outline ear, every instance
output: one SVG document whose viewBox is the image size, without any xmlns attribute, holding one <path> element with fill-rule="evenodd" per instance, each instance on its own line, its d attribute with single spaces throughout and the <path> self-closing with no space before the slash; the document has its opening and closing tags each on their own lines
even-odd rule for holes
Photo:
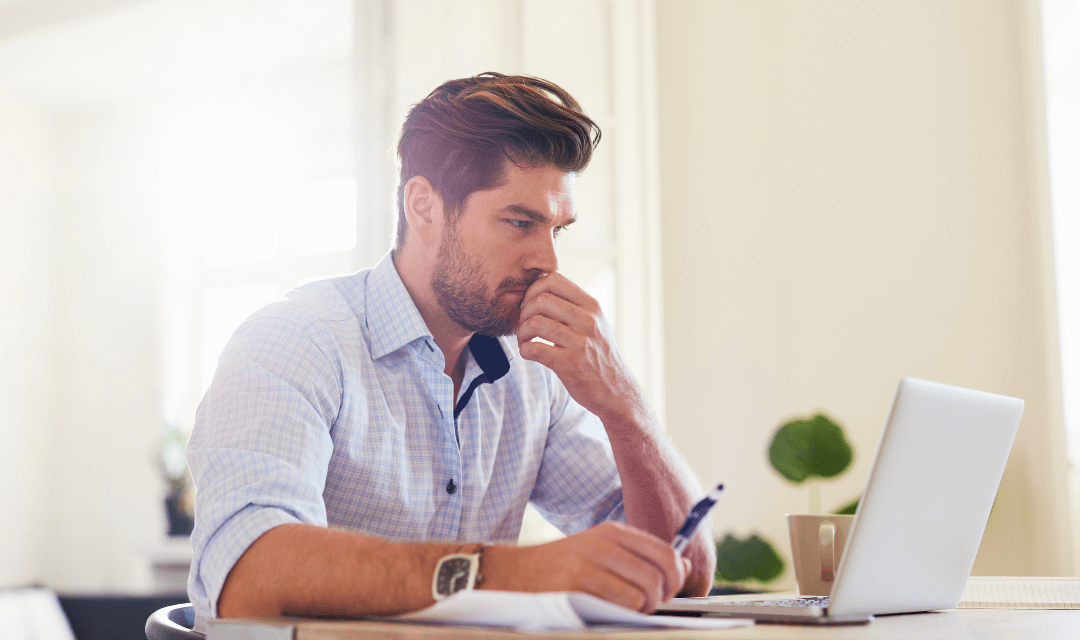
<svg viewBox="0 0 1080 640">
<path fill-rule="evenodd" d="M 405 214 L 409 228 L 422 244 L 437 244 L 440 240 L 445 219 L 443 213 L 443 202 L 440 195 L 426 178 L 419 176 L 414 176 L 406 183 L 403 195 Z"/>
</svg>

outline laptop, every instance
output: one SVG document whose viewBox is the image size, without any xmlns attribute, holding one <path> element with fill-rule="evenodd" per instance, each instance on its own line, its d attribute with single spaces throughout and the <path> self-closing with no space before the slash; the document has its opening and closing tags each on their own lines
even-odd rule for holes
<svg viewBox="0 0 1080 640">
<path fill-rule="evenodd" d="M 658 612 L 751 618 L 764 622 L 816 624 L 868 623 L 874 615 L 917 612 L 955 608 L 961 600 L 1025 405 L 1020 399 L 905 377 L 898 386 L 829 596 L 774 600 L 760 599 L 732 601 L 731 597 L 677 598 L 659 607 Z"/>
</svg>

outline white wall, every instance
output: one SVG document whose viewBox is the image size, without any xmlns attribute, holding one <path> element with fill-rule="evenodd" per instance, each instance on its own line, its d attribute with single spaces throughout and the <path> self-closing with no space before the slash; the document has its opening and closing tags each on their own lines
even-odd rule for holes
<svg viewBox="0 0 1080 640">
<path fill-rule="evenodd" d="M 52 283 L 55 255 L 52 239 L 54 232 L 50 186 L 56 162 L 55 134 L 49 121 L 6 96 L 0 95 L 0 275 L 0 294 L 5 312 L 0 313 L 0 488 L 0 587 L 28 584 L 39 578 L 40 541 L 44 528 L 45 501 L 40 500 L 49 452 L 53 397 L 51 390 L 52 357 L 51 336 L 54 293 Z"/>
<path fill-rule="evenodd" d="M 57 253 L 56 300 L 54 322 L 55 373 L 52 381 L 55 397 L 48 475 L 46 546 L 50 551 L 42 560 L 42 578 L 51 587 L 66 590 L 137 590 L 148 586 L 147 550 L 162 539 L 165 525 L 162 502 L 165 486 L 155 464 L 159 456 L 162 420 L 160 299 L 161 281 L 159 216 L 151 215 L 145 153 L 134 144 L 140 131 L 138 117 L 104 109 L 56 117 L 61 145 L 57 184 L 56 231 L 53 241 Z"/>
<path fill-rule="evenodd" d="M 137 121 L 119 114 L 86 112 L 64 116 L 24 106 L 0 96 L 0 209 L 3 213 L 0 256 L 5 313 L 0 315 L 0 450 L 5 459 L 0 468 L 0 586 L 39 582 L 61 590 L 132 591 L 149 587 L 147 552 L 163 538 L 163 482 L 156 467 L 161 431 L 161 372 L 159 232 L 141 194 L 146 185 L 145 164 L 131 141 L 138 129 Z"/>
<path fill-rule="evenodd" d="M 1045 185 L 1032 167 L 1040 150 L 1027 97 L 1033 81 L 1027 61 L 1039 44 L 1028 37 L 1029 4 L 1013 0 L 873 3 L 851 1 L 727 2 L 665 0 L 657 11 L 668 429 L 704 482 L 729 482 L 716 533 L 761 531 L 787 553 L 784 512 L 806 512 L 808 489 L 793 487 L 768 467 L 765 450 L 774 429 L 789 418 L 825 410 L 845 425 L 857 451 L 852 471 L 822 488 L 822 507 L 832 510 L 860 493 L 893 390 L 900 377 L 910 375 L 1022 397 L 1028 406 L 975 567 L 976 574 L 1070 574 L 1061 430 L 1048 399 L 1057 380 L 1047 357 L 1057 345 L 1043 265 L 1046 244 L 1040 197 Z"/>
</svg>

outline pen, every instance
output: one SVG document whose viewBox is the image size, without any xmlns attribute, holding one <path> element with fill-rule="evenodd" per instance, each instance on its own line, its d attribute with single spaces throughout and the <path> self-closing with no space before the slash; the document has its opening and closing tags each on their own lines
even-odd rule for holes
<svg viewBox="0 0 1080 640">
<path fill-rule="evenodd" d="M 684 551 L 694 533 L 702 521 L 718 501 L 724 486 L 722 482 L 710 493 L 693 507 L 671 543 L 672 548 L 679 554 Z"/>
</svg>

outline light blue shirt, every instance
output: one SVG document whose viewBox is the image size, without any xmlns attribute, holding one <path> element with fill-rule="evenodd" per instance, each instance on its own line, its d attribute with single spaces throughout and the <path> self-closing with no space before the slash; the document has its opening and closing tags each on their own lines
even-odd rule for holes
<svg viewBox="0 0 1080 640">
<path fill-rule="evenodd" d="M 550 522 L 569 535 L 606 520 L 624 520 L 621 484 L 605 431 L 597 418 L 577 404 L 550 369 L 517 356 L 516 339 L 475 336 L 469 344 L 464 380 L 455 403 L 452 378 L 444 374 L 444 359 L 388 255 L 374 268 L 353 275 L 313 283 L 258 311 L 238 328 L 221 355 L 216 374 L 198 410 L 186 456 L 196 485 L 196 525 L 192 535 L 193 559 L 188 587 L 200 631 L 216 612 L 217 601 L 226 576 L 243 552 L 264 532 L 284 523 L 304 523 L 352 530 L 397 541 L 516 541 L 526 503 L 531 502 Z"/>
</svg>

